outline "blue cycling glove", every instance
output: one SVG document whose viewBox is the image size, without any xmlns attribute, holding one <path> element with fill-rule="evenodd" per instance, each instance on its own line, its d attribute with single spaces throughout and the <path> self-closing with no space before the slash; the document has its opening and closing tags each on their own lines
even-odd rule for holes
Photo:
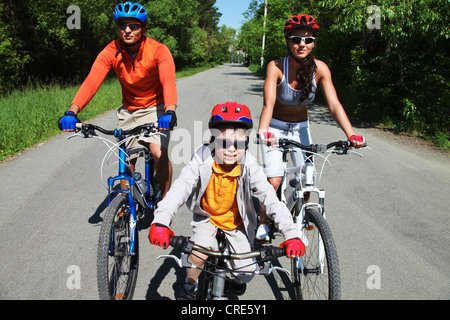
<svg viewBox="0 0 450 320">
<path fill-rule="evenodd" d="M 176 127 L 177 123 L 177 118 L 175 112 L 176 111 L 168 110 L 170 111 L 166 111 L 165 114 L 158 119 L 158 128 L 161 129 L 172 130 L 175 125 Z"/>
<path fill-rule="evenodd" d="M 67 111 L 58 121 L 58 126 L 60 130 L 75 130 L 75 124 L 81 122 L 77 117 L 73 111 Z"/>
</svg>

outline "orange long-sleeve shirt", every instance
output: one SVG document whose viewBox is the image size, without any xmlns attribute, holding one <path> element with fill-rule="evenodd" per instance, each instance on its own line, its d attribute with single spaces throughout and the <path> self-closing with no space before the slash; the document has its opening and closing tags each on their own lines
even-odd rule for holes
<svg viewBox="0 0 450 320">
<path fill-rule="evenodd" d="M 108 73 L 113 68 L 121 84 L 123 97 L 122 103 L 129 111 L 133 111 L 151 106 L 158 105 L 162 103 L 166 106 L 177 104 L 177 98 L 175 68 L 174 60 L 168 48 L 154 39 L 144 37 L 136 57 L 134 60 L 122 47 L 123 42 L 119 39 L 113 41 L 104 48 L 97 57 L 88 76 L 83 83 L 74 98 L 71 104 L 76 104 L 81 110 L 89 103 L 100 87 Z"/>
</svg>

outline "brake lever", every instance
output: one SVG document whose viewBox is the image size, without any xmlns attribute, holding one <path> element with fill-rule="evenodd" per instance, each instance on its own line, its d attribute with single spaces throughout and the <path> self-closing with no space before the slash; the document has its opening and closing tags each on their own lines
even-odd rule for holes
<svg viewBox="0 0 450 320">
<path fill-rule="evenodd" d="M 347 154 L 354 154 L 360 156 L 358 157 L 363 157 L 363 155 L 353 150 L 347 150 Z"/>
<path fill-rule="evenodd" d="M 80 136 L 78 137 L 84 138 L 85 136 L 84 134 L 80 133 L 76 133 L 74 134 L 73 134 L 67 137 L 68 140 L 75 137 Z"/>
<path fill-rule="evenodd" d="M 188 255 L 183 253 L 181 255 L 181 259 L 174 255 L 161 255 L 157 257 L 158 260 L 162 258 L 167 259 L 165 258 L 169 258 L 175 260 L 178 266 L 182 268 L 185 267 L 183 268 L 201 269 L 196 266 L 192 264 L 188 261 Z"/>
<path fill-rule="evenodd" d="M 271 266 L 271 262 L 270 261 L 266 261 L 263 268 L 259 270 L 255 271 L 255 274 L 262 275 L 269 275 L 273 273 L 276 269 L 279 272 L 283 272 L 288 274 L 290 277 L 290 271 L 287 270 L 281 267 L 275 266 Z"/>
</svg>

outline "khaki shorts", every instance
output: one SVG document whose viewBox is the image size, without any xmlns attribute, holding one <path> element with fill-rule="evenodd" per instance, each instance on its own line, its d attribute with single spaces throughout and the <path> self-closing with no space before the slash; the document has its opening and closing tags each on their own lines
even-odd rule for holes
<svg viewBox="0 0 450 320">
<path fill-rule="evenodd" d="M 208 220 L 204 222 L 193 225 L 193 234 L 190 239 L 192 241 L 196 244 L 214 250 L 218 250 L 218 244 L 216 239 L 217 227 Z M 251 251 L 252 249 L 242 224 L 241 226 L 233 230 L 223 230 L 227 240 L 228 249 L 233 253 L 242 253 Z M 250 282 L 254 276 L 254 272 L 256 269 L 255 259 L 251 258 L 250 259 L 236 260 L 231 260 L 227 262 L 229 268 L 248 273 L 238 274 L 234 275 L 243 282 Z"/>
<path fill-rule="evenodd" d="M 139 109 L 133 112 L 128 111 L 123 105 L 116 112 L 118 121 L 117 124 L 117 129 L 130 130 L 140 125 L 157 122 L 159 117 L 161 117 L 164 113 L 164 103 L 156 106 L 151 106 L 144 109 Z M 150 137 L 140 137 L 127 140 L 126 145 L 128 149 L 145 146 L 148 143 L 156 144 L 160 145 L 166 149 L 168 148 L 170 137 L 170 131 L 163 131 L 164 135 L 154 135 Z"/>
</svg>

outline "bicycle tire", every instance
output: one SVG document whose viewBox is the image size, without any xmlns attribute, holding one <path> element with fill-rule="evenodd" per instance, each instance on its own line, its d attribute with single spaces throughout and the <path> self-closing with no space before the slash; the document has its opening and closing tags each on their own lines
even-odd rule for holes
<svg viewBox="0 0 450 320">
<path fill-rule="evenodd" d="M 291 271 L 292 283 L 294 287 L 294 298 L 297 300 L 339 300 L 341 296 L 340 270 L 337 252 L 334 240 L 329 225 L 317 209 L 307 208 L 305 215 L 306 220 L 309 221 L 309 230 L 304 230 L 308 243 L 305 254 L 302 258 L 303 272 L 297 268 L 297 259 L 292 259 L 291 266 Z M 320 244 L 322 242 L 325 254 L 325 257 L 319 258 L 319 250 Z M 320 260 L 322 260 L 323 273 L 321 271 Z"/>
<path fill-rule="evenodd" d="M 100 299 L 105 300 L 131 300 L 133 296 L 138 272 L 139 260 L 139 247 L 138 234 L 136 231 L 134 255 L 129 255 L 130 242 L 129 227 L 129 217 L 128 198 L 121 194 L 116 196 L 107 208 L 105 213 L 104 220 L 101 227 L 98 246 L 97 261 L 97 274 L 98 288 Z"/>
</svg>

